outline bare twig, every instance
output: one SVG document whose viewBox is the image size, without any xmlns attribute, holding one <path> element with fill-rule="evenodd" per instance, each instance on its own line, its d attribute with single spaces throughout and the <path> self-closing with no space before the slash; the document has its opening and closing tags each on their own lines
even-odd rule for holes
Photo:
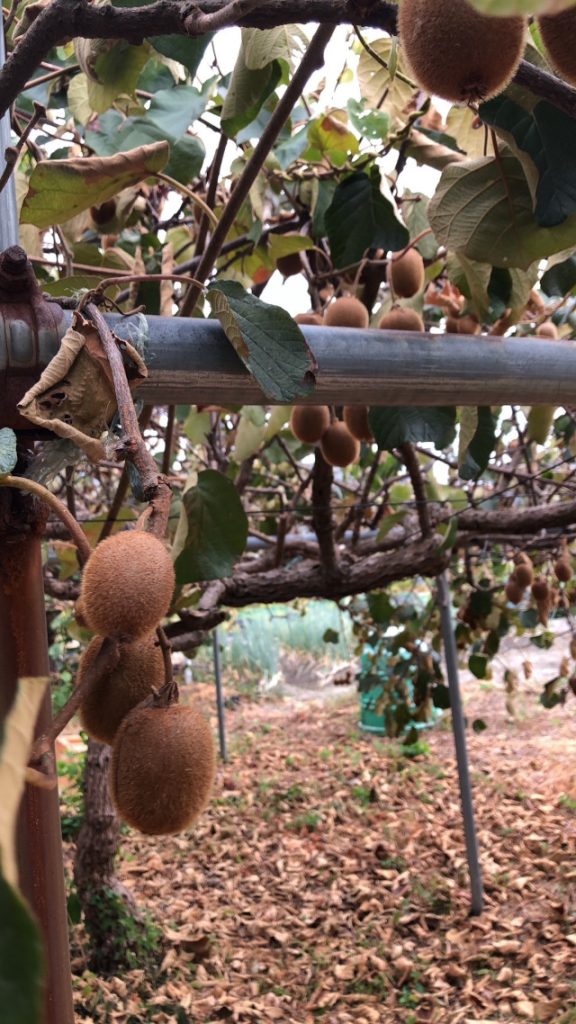
<svg viewBox="0 0 576 1024">
<path fill-rule="evenodd" d="M 0 485 L 32 493 L 42 501 L 49 505 L 53 509 L 64 524 L 77 548 L 79 561 L 83 565 L 91 555 L 92 550 L 87 538 L 77 521 L 71 514 L 66 506 L 59 498 L 38 482 L 26 478 L 13 476 L 9 474 L 0 478 Z"/>
<path fill-rule="evenodd" d="M 409 474 L 413 490 L 420 527 L 423 539 L 431 538 L 432 528 L 422 474 L 416 453 L 412 444 L 408 442 L 399 446 L 398 450 Z"/>
<path fill-rule="evenodd" d="M 317 535 L 323 573 L 331 579 L 338 574 L 337 554 L 334 542 L 334 532 L 331 505 L 331 492 L 333 477 L 332 467 L 325 460 L 319 448 L 315 452 L 315 458 L 312 482 L 312 519 L 314 530 Z"/>
</svg>

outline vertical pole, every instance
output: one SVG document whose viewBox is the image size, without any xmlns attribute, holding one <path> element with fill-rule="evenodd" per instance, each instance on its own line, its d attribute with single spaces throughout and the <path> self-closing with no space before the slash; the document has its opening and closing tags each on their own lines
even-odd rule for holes
<svg viewBox="0 0 576 1024">
<path fill-rule="evenodd" d="M 447 574 L 445 570 L 437 579 L 437 585 L 440 605 L 443 642 L 447 670 L 453 730 L 456 752 L 459 784 L 464 826 L 466 849 L 471 889 L 471 914 L 475 916 L 480 915 L 483 909 L 483 889 L 478 847 L 472 794 L 469 771 L 464 719 L 459 682 L 457 654 L 451 611 L 450 591 Z"/>
<path fill-rule="evenodd" d="M 46 971 L 45 1003 L 42 1024 L 74 1024 L 66 906 L 58 795 L 57 789 L 48 790 L 26 785 L 17 825 L 17 854 L 20 888 L 36 916 L 42 932 Z M 40 538 L 20 533 L 1 537 L 2 557 L 0 567 L 0 620 L 5 624 L 0 633 L 0 687 L 14 692 L 18 676 L 44 676 L 49 674 L 45 607 L 44 603 Z M 51 721 L 50 693 L 48 689 L 39 712 L 35 736 L 45 733 Z"/>
<path fill-rule="evenodd" d="M 16 842 L 20 888 L 36 916 L 42 933 L 46 974 L 44 1009 L 41 1024 L 74 1024 L 74 1018 L 58 792 L 26 785 L 18 817 Z M 44 676 L 49 674 L 49 664 L 40 538 L 33 529 L 28 533 L 5 530 L 0 537 L 0 706 L 0 716 L 10 708 L 19 676 Z M 18 244 L 19 236 L 14 177 L 10 176 L 0 195 L 0 251 Z M 11 143 L 10 114 L 9 110 L 0 121 L 0 175 L 5 167 L 5 150 Z M 51 721 L 51 696 L 47 688 L 38 716 L 35 735 L 46 732 Z M 5 62 L 4 30 L 0 25 L 0 68 Z M 3 496 L 4 508 L 9 507 L 10 495 Z"/>
<path fill-rule="evenodd" d="M 221 663 L 218 632 L 216 627 L 213 631 L 213 654 L 216 694 L 218 721 L 219 741 L 221 758 L 225 763 L 227 760 L 227 752 L 225 730 L 225 714 L 221 674 Z"/>
<path fill-rule="evenodd" d="M 19 243 L 18 218 L 14 178 L 12 174 L 0 194 L 0 251 Z M 11 143 L 10 112 L 8 111 L 0 121 L 0 176 L 5 167 L 5 150 Z M 3 29 L 0 29 L 0 68 L 5 63 L 5 43 Z"/>
</svg>

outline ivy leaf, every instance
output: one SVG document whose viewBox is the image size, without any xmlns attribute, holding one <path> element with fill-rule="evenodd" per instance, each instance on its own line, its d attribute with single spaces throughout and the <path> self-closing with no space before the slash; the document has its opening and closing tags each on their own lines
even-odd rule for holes
<svg viewBox="0 0 576 1024">
<path fill-rule="evenodd" d="M 11 473 L 17 462 L 17 453 L 16 434 L 11 428 L 2 428 L 0 431 L 0 476 Z"/>
<path fill-rule="evenodd" d="M 253 375 L 267 397 L 282 402 L 291 402 L 297 397 L 309 394 L 314 387 L 316 364 L 313 356 L 299 327 L 285 310 L 278 306 L 267 304 L 249 293 L 238 283 L 232 281 L 218 281 L 208 287 L 207 296 L 214 314 L 219 319 L 226 334 L 242 361 Z"/>
<path fill-rule="evenodd" d="M 0 874 L 0 991 L 2 1002 L 2 1024 L 38 1024 L 42 1016 L 42 976 L 43 972 L 42 949 L 38 926 L 20 896 Z"/>
<path fill-rule="evenodd" d="M 376 441 L 380 449 L 392 450 L 407 442 L 417 443 L 431 442 L 440 450 L 453 443 L 456 431 L 456 409 L 452 407 L 399 407 L 371 407 L 369 414 L 369 421 Z"/>
<path fill-rule="evenodd" d="M 325 222 L 334 266 L 341 267 L 361 259 L 367 249 L 374 248 L 396 251 L 401 249 L 409 242 L 409 233 L 399 218 L 393 201 L 382 193 L 379 172 L 374 168 L 370 176 L 364 172 L 354 172 L 337 186 L 332 201 L 325 214 Z"/>
<path fill-rule="evenodd" d="M 181 585 L 202 580 L 218 579 L 230 575 L 235 561 L 243 552 L 247 538 L 248 520 L 235 486 L 228 478 L 213 470 L 207 470 L 199 473 L 196 485 L 185 492 L 182 499 L 187 518 L 188 529 L 184 545 L 176 560 L 175 565 L 177 583 Z"/>
</svg>

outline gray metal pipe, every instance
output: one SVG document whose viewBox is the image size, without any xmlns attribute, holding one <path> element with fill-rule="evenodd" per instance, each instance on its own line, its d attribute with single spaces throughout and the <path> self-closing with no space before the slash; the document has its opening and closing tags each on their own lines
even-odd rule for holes
<svg viewBox="0 0 576 1024">
<path fill-rule="evenodd" d="M 18 243 L 19 237 L 18 215 L 16 199 L 14 175 L 12 174 L 4 186 L 2 199 L 0 205 L 1 214 L 0 219 L 0 251 Z M 6 165 L 5 154 L 6 148 L 11 145 L 10 113 L 8 111 L 0 120 L 0 176 L 3 172 Z M 4 32 L 0 30 L 0 68 L 5 63 L 5 45 Z"/>
<path fill-rule="evenodd" d="M 314 403 L 407 406 L 538 404 L 573 405 L 576 397 L 576 343 L 535 338 L 501 338 L 456 336 L 305 326 L 303 330 L 318 363 L 316 390 L 305 401 Z M 146 358 L 150 375 L 137 392 L 146 404 L 274 404 L 262 392 L 236 354 L 216 320 L 147 317 L 149 340 Z M 57 330 L 42 331 L 35 343 L 26 324 L 19 322 L 0 332 L 0 368 L 10 377 L 11 394 L 24 393 L 58 349 L 60 334 Z M 106 318 L 121 338 L 134 338 L 138 321 L 115 314 Z M 60 332 L 70 323 L 71 315 L 68 311 L 61 322 Z M 3 406 L 0 394 L 0 421 L 11 412 Z"/>
</svg>

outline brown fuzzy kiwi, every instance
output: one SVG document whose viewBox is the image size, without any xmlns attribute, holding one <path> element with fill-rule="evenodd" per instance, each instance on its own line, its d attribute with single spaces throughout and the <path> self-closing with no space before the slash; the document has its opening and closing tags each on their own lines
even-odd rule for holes
<svg viewBox="0 0 576 1024">
<path fill-rule="evenodd" d="M 518 563 L 514 572 L 514 577 L 520 586 L 524 588 L 524 589 L 532 585 L 534 578 L 534 574 L 532 564 L 527 561 L 523 561 Z"/>
<path fill-rule="evenodd" d="M 420 315 L 414 309 L 399 307 L 395 307 L 383 315 L 379 323 L 379 328 L 389 330 L 425 332 L 424 323 Z"/>
<path fill-rule="evenodd" d="M 308 406 L 294 406 L 290 418 L 290 428 L 297 439 L 305 443 L 312 444 L 319 442 L 326 429 L 330 426 L 330 410 L 327 406 L 315 405 Z"/>
<path fill-rule="evenodd" d="M 128 714 L 118 730 L 113 747 L 110 771 L 110 791 L 119 816 L 131 826 L 146 834 L 153 835 L 174 834 L 190 827 L 208 803 L 216 769 L 216 751 L 211 729 L 203 715 L 193 707 L 173 705 L 168 707 L 137 708 Z"/>
<path fill-rule="evenodd" d="M 539 623 L 545 627 L 547 627 L 549 623 L 549 616 L 551 608 L 551 601 L 549 595 L 547 598 L 536 600 Z"/>
<path fill-rule="evenodd" d="M 299 252 L 295 252 L 279 257 L 276 262 L 277 270 L 286 278 L 300 274 L 302 270 L 302 265 Z"/>
<path fill-rule="evenodd" d="M 74 604 L 74 614 L 77 624 L 82 628 L 87 628 L 88 626 L 83 605 L 79 597 Z"/>
<path fill-rule="evenodd" d="M 80 709 L 80 721 L 83 729 L 93 738 L 101 742 L 111 744 L 122 721 L 133 708 L 152 693 L 152 688 L 160 689 L 164 683 L 165 668 L 163 655 L 154 633 L 149 633 L 128 644 L 121 645 L 119 661 L 115 669 L 92 688 L 82 702 Z M 77 685 L 81 684 L 87 672 L 93 665 L 104 641 L 103 637 L 95 636 L 81 657 L 77 677 Z"/>
<path fill-rule="evenodd" d="M 93 631 L 103 636 L 139 636 L 152 630 L 168 611 L 175 583 L 175 574 L 170 554 L 161 541 L 152 534 L 139 530 L 114 534 L 99 544 L 90 557 L 84 569 L 80 596 L 86 621 Z"/>
<path fill-rule="evenodd" d="M 482 329 L 481 325 L 477 318 L 470 314 L 458 317 L 447 317 L 446 322 L 446 334 L 480 335 Z"/>
<path fill-rule="evenodd" d="M 516 580 L 514 576 L 511 576 L 506 584 L 505 591 L 506 597 L 509 602 L 516 605 L 520 603 L 523 597 L 524 591 L 525 588 Z"/>
<path fill-rule="evenodd" d="M 536 601 L 547 601 L 550 595 L 550 589 L 548 583 L 543 577 L 540 577 L 534 581 L 531 588 L 531 592 Z"/>
<path fill-rule="evenodd" d="M 559 337 L 559 333 L 557 328 L 553 321 L 547 320 L 540 324 L 536 331 L 536 336 L 544 339 L 557 340 Z"/>
<path fill-rule="evenodd" d="M 388 264 L 388 280 L 394 294 L 400 298 L 410 299 L 423 289 L 425 281 L 425 271 L 423 258 L 417 249 L 411 248 L 401 257 L 396 259 L 392 258 Z"/>
<path fill-rule="evenodd" d="M 326 308 L 324 315 L 324 324 L 328 326 L 337 326 L 364 329 L 368 327 L 369 321 L 369 313 L 365 306 L 357 299 L 353 297 L 343 297 L 335 300 Z"/>
<path fill-rule="evenodd" d="M 343 406 L 343 418 L 345 423 L 353 437 L 360 441 L 368 442 L 372 442 L 374 438 L 368 419 L 368 407 L 363 405 L 361 406 Z"/>
<path fill-rule="evenodd" d="M 514 75 L 523 54 L 528 20 L 522 17 L 497 17 L 480 14 L 465 0 L 402 0 L 399 10 L 398 25 L 401 45 L 413 75 L 422 89 L 432 95 L 457 103 L 491 98 L 503 91 Z"/>
<path fill-rule="evenodd" d="M 324 321 L 322 315 L 311 312 L 309 313 L 305 313 L 297 314 L 294 318 L 295 322 L 302 325 L 322 325 Z"/>
<path fill-rule="evenodd" d="M 573 574 L 569 559 L 565 555 L 557 560 L 554 566 L 554 572 L 558 581 L 565 583 L 569 582 L 571 579 Z"/>
<path fill-rule="evenodd" d="M 576 86 L 576 9 L 571 8 L 556 15 L 542 16 L 538 19 L 538 24 L 544 44 L 552 64 L 565 80 Z"/>
<path fill-rule="evenodd" d="M 324 432 L 320 444 L 321 451 L 326 461 L 333 466 L 343 468 L 351 464 L 358 458 L 360 450 L 360 443 L 350 432 L 345 423 L 335 422 Z"/>
</svg>

